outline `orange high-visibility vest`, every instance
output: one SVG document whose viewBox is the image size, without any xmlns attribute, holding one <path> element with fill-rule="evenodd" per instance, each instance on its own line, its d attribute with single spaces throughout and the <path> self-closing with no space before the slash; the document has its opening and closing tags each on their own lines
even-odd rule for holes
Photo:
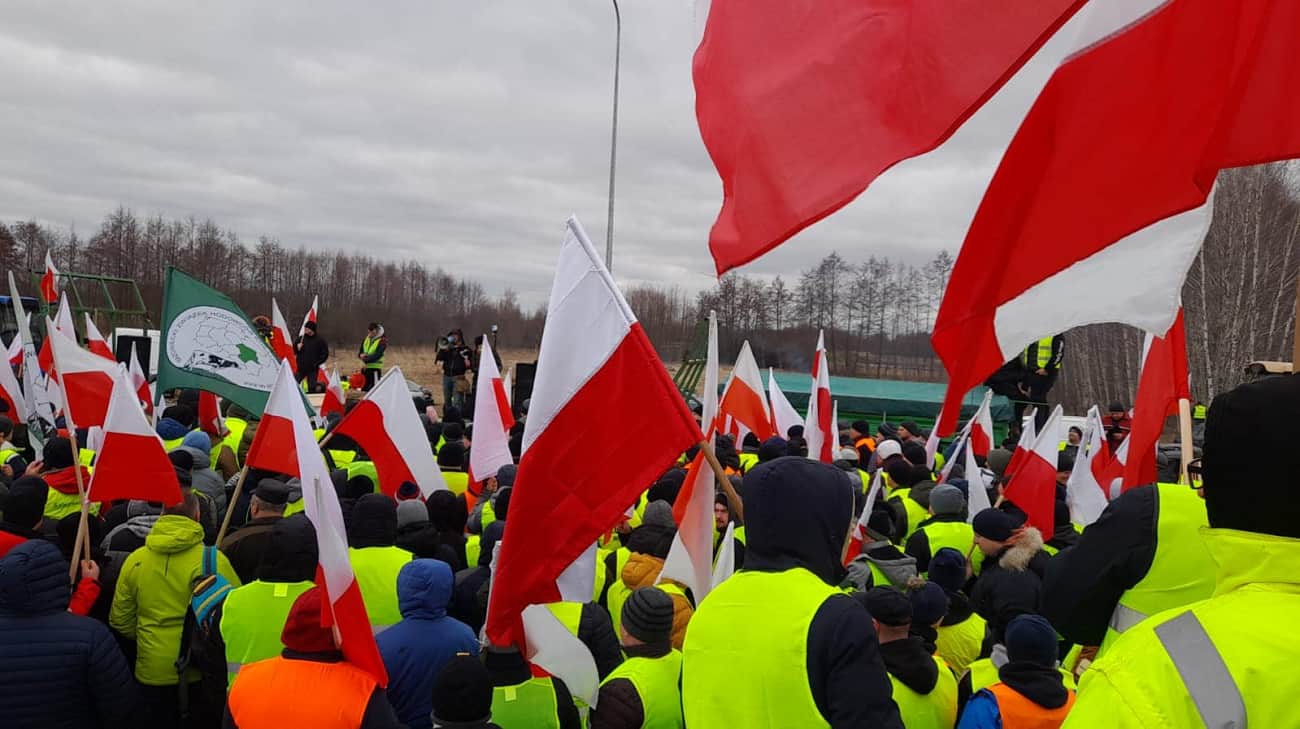
<svg viewBox="0 0 1300 729">
<path fill-rule="evenodd" d="M 1048 709 L 1038 705 L 1003 683 L 997 683 L 987 688 L 997 700 L 1003 728 L 1008 729 L 1060 729 L 1075 701 L 1076 695 L 1074 691 L 1070 691 L 1066 704 L 1056 709 Z"/>
<path fill-rule="evenodd" d="M 371 675 L 347 662 L 328 663 L 277 657 L 244 666 L 238 674 L 228 699 L 228 706 L 235 723 L 242 729 L 280 729 L 290 717 L 294 725 L 322 729 L 358 729 L 377 683 Z M 285 709 L 290 703 L 293 707 L 291 712 Z"/>
</svg>

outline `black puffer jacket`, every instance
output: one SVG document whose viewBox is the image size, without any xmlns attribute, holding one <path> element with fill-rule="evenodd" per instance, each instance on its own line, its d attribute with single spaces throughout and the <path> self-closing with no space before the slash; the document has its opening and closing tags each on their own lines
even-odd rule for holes
<svg viewBox="0 0 1300 729">
<path fill-rule="evenodd" d="M 985 561 L 980 574 L 970 594 L 972 609 L 987 621 L 991 644 L 1002 643 L 1004 630 L 1011 620 L 1020 615 L 1038 613 L 1042 600 L 1042 579 L 1050 556 L 1042 550 L 1043 543 L 1040 531 L 1031 527 L 1025 529 L 1018 542 Z"/>
<path fill-rule="evenodd" d="M 67 578 L 68 566 L 55 545 L 41 540 L 30 540 L 13 549 L 0 563 L 0 708 L 1 723 L 8 729 L 44 729 L 136 726 L 136 688 L 128 666 L 110 632 L 102 623 L 66 612 L 71 597 Z"/>
</svg>

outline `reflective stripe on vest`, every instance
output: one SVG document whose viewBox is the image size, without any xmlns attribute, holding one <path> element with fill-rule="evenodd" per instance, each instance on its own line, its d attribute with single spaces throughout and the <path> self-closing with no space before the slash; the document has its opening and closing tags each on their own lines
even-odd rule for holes
<svg viewBox="0 0 1300 729">
<path fill-rule="evenodd" d="M 468 488 L 469 482 L 467 473 L 455 471 L 442 471 L 443 478 L 448 488 L 454 495 L 459 496 L 464 493 Z"/>
<path fill-rule="evenodd" d="M 413 554 L 403 549 L 393 546 L 386 547 L 349 548 L 349 558 L 366 607 L 366 611 L 373 631 L 377 634 L 402 620 L 397 592 L 397 577 L 402 567 L 413 559 Z"/>
<path fill-rule="evenodd" d="M 805 729 L 830 726 L 815 703 L 807 677 L 807 636 L 813 617 L 827 599 L 840 592 L 804 568 L 795 568 L 779 573 L 739 571 L 708 594 L 692 618 L 683 651 L 683 706 L 688 727 L 798 727 Z"/>
<path fill-rule="evenodd" d="M 220 630 L 225 646 L 229 691 L 241 666 L 279 656 L 283 648 L 281 633 L 293 602 L 315 584 L 310 581 L 286 583 L 256 580 L 229 592 L 222 607 Z"/>
<path fill-rule="evenodd" d="M 1033 702 L 1003 683 L 996 683 L 987 688 L 997 701 L 1002 727 L 1021 729 L 1057 729 L 1065 720 L 1076 699 L 1075 691 L 1070 691 L 1066 703 L 1056 709 L 1047 709 Z"/>
<path fill-rule="evenodd" d="M 891 674 L 889 678 L 893 688 L 892 697 L 897 706 L 904 725 L 908 729 L 951 729 L 956 723 L 957 718 L 958 690 L 957 683 L 950 670 L 939 657 L 934 659 L 939 671 L 937 683 L 929 694 L 921 694 L 908 687 Z"/>
<path fill-rule="evenodd" d="M 1243 698 L 1220 653 L 1196 616 L 1190 610 L 1156 627 L 1154 632 L 1173 662 L 1206 727 L 1244 729 L 1247 725 L 1247 716 Z"/>
<path fill-rule="evenodd" d="M 558 708 L 554 685 L 549 677 L 531 679 L 521 684 L 494 687 L 491 711 L 492 722 L 504 729 L 559 729 Z"/>
<path fill-rule="evenodd" d="M 958 675 L 964 674 L 979 657 L 985 637 L 987 623 L 983 618 L 973 612 L 965 621 L 949 626 L 941 626 L 937 629 L 936 654 L 947 662 Z"/>
<path fill-rule="evenodd" d="M 1022 361 L 1025 367 L 1032 370 L 1045 369 L 1051 362 L 1054 336 L 1048 336 L 1041 339 L 1027 347 L 1022 356 Z"/>
<path fill-rule="evenodd" d="M 348 662 L 330 663 L 277 657 L 245 666 L 231 691 L 228 702 L 228 709 L 236 725 L 243 729 L 279 729 L 286 725 L 285 701 L 293 701 L 293 725 L 315 729 L 355 729 L 360 726 L 377 683 L 372 676 Z"/>
<path fill-rule="evenodd" d="M 1099 658 L 1121 634 L 1150 615 L 1184 606 L 1211 597 L 1215 586 L 1214 561 L 1199 534 L 1199 528 L 1208 525 L 1205 502 L 1191 487 L 1172 484 L 1156 484 L 1156 551 L 1148 572 L 1137 584 L 1122 595 L 1113 613 L 1109 628 L 1098 654 Z"/>
<path fill-rule="evenodd" d="M 679 685 L 683 655 L 678 650 L 671 650 L 667 655 L 656 658 L 635 657 L 627 659 L 601 682 L 602 686 L 614 680 L 625 679 L 631 682 L 641 702 L 644 718 L 640 729 L 683 729 L 684 723 Z"/>
<path fill-rule="evenodd" d="M 377 351 L 381 339 L 373 339 L 368 336 L 363 341 L 362 348 L 363 352 L 368 356 L 374 355 Z M 365 369 L 382 369 L 384 364 L 382 358 L 376 361 L 363 363 Z"/>
</svg>

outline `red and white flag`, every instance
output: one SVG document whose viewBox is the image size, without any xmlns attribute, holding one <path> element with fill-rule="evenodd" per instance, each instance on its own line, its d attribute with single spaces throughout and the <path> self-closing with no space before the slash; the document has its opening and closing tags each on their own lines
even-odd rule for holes
<svg viewBox="0 0 1300 729">
<path fill-rule="evenodd" d="M 1184 319 L 1181 309 L 1169 331 L 1162 337 L 1147 335 L 1130 433 L 1131 452 L 1123 473 L 1123 490 L 1156 483 L 1157 477 L 1156 448 L 1168 416 L 1177 415 L 1179 399 L 1190 399 L 1188 368 Z"/>
<path fill-rule="evenodd" d="M 761 442 L 774 435 L 771 418 L 766 399 L 763 394 L 762 378 L 748 341 L 744 341 L 718 406 L 719 413 L 728 415 L 736 422 L 744 426 L 747 432 L 753 432 Z"/>
<path fill-rule="evenodd" d="M 371 459 L 375 466 L 381 491 L 393 497 L 403 482 L 416 483 L 424 499 L 437 490 L 446 489 L 446 484 L 436 462 L 418 413 L 413 406 L 406 380 L 399 367 L 391 367 L 364 399 L 360 402 L 338 423 L 333 432 L 350 437 Z"/>
<path fill-rule="evenodd" d="M 336 639 L 348 662 L 370 673 L 382 687 L 387 685 L 387 674 L 375 641 L 362 596 L 348 557 L 346 533 L 340 506 L 312 431 L 310 420 L 291 366 L 283 361 L 246 460 L 249 466 L 299 477 L 302 484 L 305 513 L 315 526 L 319 557 L 316 582 L 328 596 L 328 623 L 337 627 Z"/>
<path fill-rule="evenodd" d="M 475 481 L 482 481 L 495 476 L 501 467 L 513 464 L 514 460 L 509 448 L 509 430 L 514 424 L 514 419 L 488 337 L 484 335 L 480 354 L 480 358 L 475 376 L 475 404 L 473 422 L 473 447 L 469 450 L 470 470 Z"/>
<path fill-rule="evenodd" d="M 323 418 L 333 414 L 343 415 L 345 411 L 345 396 L 337 369 L 336 367 L 329 375 L 323 401 L 320 410 L 320 414 Z"/>
<path fill-rule="evenodd" d="M 829 365 L 824 342 L 824 332 L 820 332 L 815 354 L 809 403 L 805 425 L 805 435 L 809 458 L 830 464 L 834 459 L 834 452 L 838 445 L 836 426 L 833 420 L 833 406 L 831 397 L 829 377 Z"/>
<path fill-rule="evenodd" d="M 989 482 L 985 479 L 983 470 L 979 467 L 972 443 L 973 435 L 970 435 L 966 443 L 964 468 L 967 482 L 967 501 L 968 523 L 973 523 L 975 517 L 979 512 L 992 507 L 988 493 Z"/>
<path fill-rule="evenodd" d="M 290 334 L 285 320 L 273 296 L 272 301 L 272 324 L 270 346 L 277 358 L 291 363 L 295 363 L 294 340 Z"/>
<path fill-rule="evenodd" d="M 60 273 L 54 264 L 50 251 L 47 249 L 45 256 L 45 269 L 40 282 L 40 288 L 43 299 L 48 304 L 53 304 L 59 300 L 59 296 L 58 285 Z"/>
<path fill-rule="evenodd" d="M 991 411 L 992 390 L 987 390 L 980 406 L 969 425 L 969 446 L 977 457 L 986 458 L 992 448 L 994 433 Z M 938 432 L 937 421 L 936 426 L 933 430 Z"/>
<path fill-rule="evenodd" d="M 873 505 L 883 487 L 884 469 L 878 469 L 872 479 L 863 510 L 854 526 L 850 536 L 850 544 L 846 554 L 844 562 L 846 566 L 862 553 L 862 546 L 866 543 L 868 538 L 867 529 Z"/>
<path fill-rule="evenodd" d="M 162 442 L 141 409 L 137 393 L 124 372 L 119 371 L 114 383 L 93 471 L 87 491 L 87 498 L 92 502 L 108 502 L 121 499 L 162 502 L 167 505 L 180 503 L 182 495 L 176 471 L 168 457 Z"/>
<path fill-rule="evenodd" d="M 1162 336 L 1174 322 L 1184 280 L 1209 226 L 1212 186 L 1219 170 L 1300 156 L 1300 45 L 1294 42 L 1300 23 L 1300 3 L 1263 0 L 1216 2 L 1193 0 L 1094 0 L 1081 12 L 1078 37 L 1018 129 L 986 191 L 963 244 L 937 317 L 932 342 L 950 374 L 947 402 L 954 401 L 1037 338 L 1094 322 L 1123 322 Z"/>
<path fill-rule="evenodd" d="M 1036 408 L 1031 408 L 1026 416 L 1022 418 L 1022 428 L 1020 437 L 1009 461 L 1003 472 L 1004 479 L 1010 478 L 1016 472 L 1026 456 L 1032 450 L 1037 439 L 1036 426 Z"/>
<path fill-rule="evenodd" d="M 734 535 L 735 523 L 731 522 L 727 526 L 719 544 L 718 552 L 711 579 L 711 588 L 716 588 L 733 574 L 735 570 L 735 539 Z"/>
<path fill-rule="evenodd" d="M 516 487 L 504 534 L 488 612 L 487 634 L 495 645 L 522 645 L 519 616 L 526 606 L 556 601 L 562 594 L 556 580 L 607 531 L 623 519 L 625 509 L 691 445 L 701 441 L 703 435 L 637 320 L 576 218 L 569 218 L 550 297 Z M 611 480 L 605 458 L 574 458 L 574 433 L 583 433 L 582 450 L 592 454 L 619 454 L 620 479 Z"/>
<path fill-rule="evenodd" d="M 61 297 L 54 319 L 46 318 L 47 328 L 47 335 L 38 353 L 38 360 L 41 370 L 53 377 L 55 370 L 52 347 L 50 340 L 51 336 L 55 334 L 62 335 L 77 344 L 78 340 L 71 313 L 71 309 L 66 294 Z"/>
<path fill-rule="evenodd" d="M 306 328 L 308 323 L 317 324 L 318 299 L 318 295 L 314 295 L 311 306 L 305 316 L 298 335 L 300 338 L 305 336 Z"/>
<path fill-rule="evenodd" d="M 941 440 L 938 428 L 932 427 L 929 433 L 925 444 L 926 462 L 926 467 L 933 471 Z M 970 425 L 968 422 L 967 428 L 963 432 L 963 436 L 969 431 Z M 942 419 L 942 411 L 936 419 L 936 423 Z"/>
<path fill-rule="evenodd" d="M 198 418 L 200 430 L 209 435 L 212 443 L 216 444 L 229 433 L 220 411 L 220 399 L 216 394 L 206 391 L 200 391 L 199 396 Z"/>
<path fill-rule="evenodd" d="M 141 404 L 146 415 L 152 416 L 154 408 L 153 395 L 149 385 L 148 379 L 140 363 L 135 343 L 132 343 L 131 352 L 131 357 L 127 373 L 131 384 Z"/>
<path fill-rule="evenodd" d="M 674 504 L 674 519 L 678 527 L 658 581 L 674 580 L 690 588 L 698 603 L 712 588 L 713 543 L 714 531 L 714 475 L 703 454 L 699 452 L 690 464 L 681 490 Z M 704 377 L 704 389 L 701 401 L 702 413 L 701 421 L 705 426 L 707 439 L 715 434 L 708 424 L 715 423 L 719 409 L 718 388 L 719 368 L 716 314 L 710 310 Z"/>
<path fill-rule="evenodd" d="M 27 419 L 26 403 L 14 369 L 14 363 L 10 363 L 0 367 L 0 398 L 9 405 L 9 417 L 16 423 L 25 423 Z M 18 344 L 18 362 L 21 363 L 22 353 L 22 338 L 16 331 L 12 341 Z"/>
<path fill-rule="evenodd" d="M 85 326 L 87 345 L 88 350 L 93 353 L 110 360 L 117 361 L 106 340 L 96 326 L 88 311 L 85 315 Z"/>
<path fill-rule="evenodd" d="M 23 357 L 23 349 L 22 338 L 16 334 L 11 341 L 7 349 L 7 359 L 11 367 L 17 367 L 21 365 Z"/>
<path fill-rule="evenodd" d="M 723 206 L 708 241 L 719 274 L 750 261 L 852 201 L 891 165 L 936 148 L 1007 81 L 1084 0 L 1000 0 L 993 9 L 986 0 L 819 0 L 813 3 L 784 0 L 713 0 L 704 34 L 694 59 L 696 109 L 701 135 L 723 183 Z"/>
<path fill-rule="evenodd" d="M 1104 441 L 1102 435 L 1104 431 L 1097 406 L 1093 406 L 1088 412 L 1082 440 L 1075 460 L 1074 467 L 1066 486 L 1066 494 L 1072 522 L 1085 527 L 1096 521 L 1107 506 L 1107 493 L 1101 486 L 1094 472 L 1094 463 L 1105 456 Z"/>
<path fill-rule="evenodd" d="M 773 370 L 769 367 L 768 389 L 774 424 L 779 436 L 784 439 L 788 437 L 789 430 L 794 427 L 803 425 L 804 421 L 789 401 L 774 376 Z"/>
<path fill-rule="evenodd" d="M 115 382 L 121 369 L 117 362 L 109 361 L 82 348 L 73 340 L 60 334 L 52 334 L 46 338 L 50 343 L 54 366 L 57 370 L 64 401 L 64 410 L 71 424 L 81 428 L 104 425 Z"/>
<path fill-rule="evenodd" d="M 1059 437 L 1062 414 L 1062 407 L 1058 405 L 1037 437 L 1032 448 L 1023 458 L 1019 468 L 1013 475 L 1004 492 L 1005 497 L 1027 514 L 1029 525 L 1035 527 L 1048 539 L 1054 531 L 1056 483 L 1059 452 Z"/>
</svg>

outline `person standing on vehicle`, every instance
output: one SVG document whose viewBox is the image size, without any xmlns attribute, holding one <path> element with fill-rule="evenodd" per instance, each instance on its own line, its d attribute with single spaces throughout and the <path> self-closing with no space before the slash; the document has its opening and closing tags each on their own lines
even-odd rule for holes
<svg viewBox="0 0 1300 729">
<path fill-rule="evenodd" d="M 464 412 L 465 398 L 471 391 L 471 385 L 468 374 L 472 368 L 472 351 L 465 343 L 463 332 L 458 329 L 452 331 L 447 335 L 448 347 L 444 361 L 444 377 L 451 377 L 451 386 L 450 400 L 444 401 L 444 410 L 449 404 Z M 448 395 L 444 385 L 444 396 Z"/>
<path fill-rule="evenodd" d="M 308 321 L 304 326 L 302 335 L 296 345 L 296 371 L 298 383 L 306 383 L 308 393 L 324 392 L 325 387 L 318 382 L 317 374 L 320 368 L 329 359 L 329 348 L 327 342 L 317 334 L 317 322 Z"/>
<path fill-rule="evenodd" d="M 374 387 L 383 371 L 384 355 L 387 345 L 387 341 L 383 326 L 375 322 L 371 322 L 368 326 L 368 332 L 360 347 L 359 354 L 365 376 L 364 390 L 369 391 Z"/>
</svg>

